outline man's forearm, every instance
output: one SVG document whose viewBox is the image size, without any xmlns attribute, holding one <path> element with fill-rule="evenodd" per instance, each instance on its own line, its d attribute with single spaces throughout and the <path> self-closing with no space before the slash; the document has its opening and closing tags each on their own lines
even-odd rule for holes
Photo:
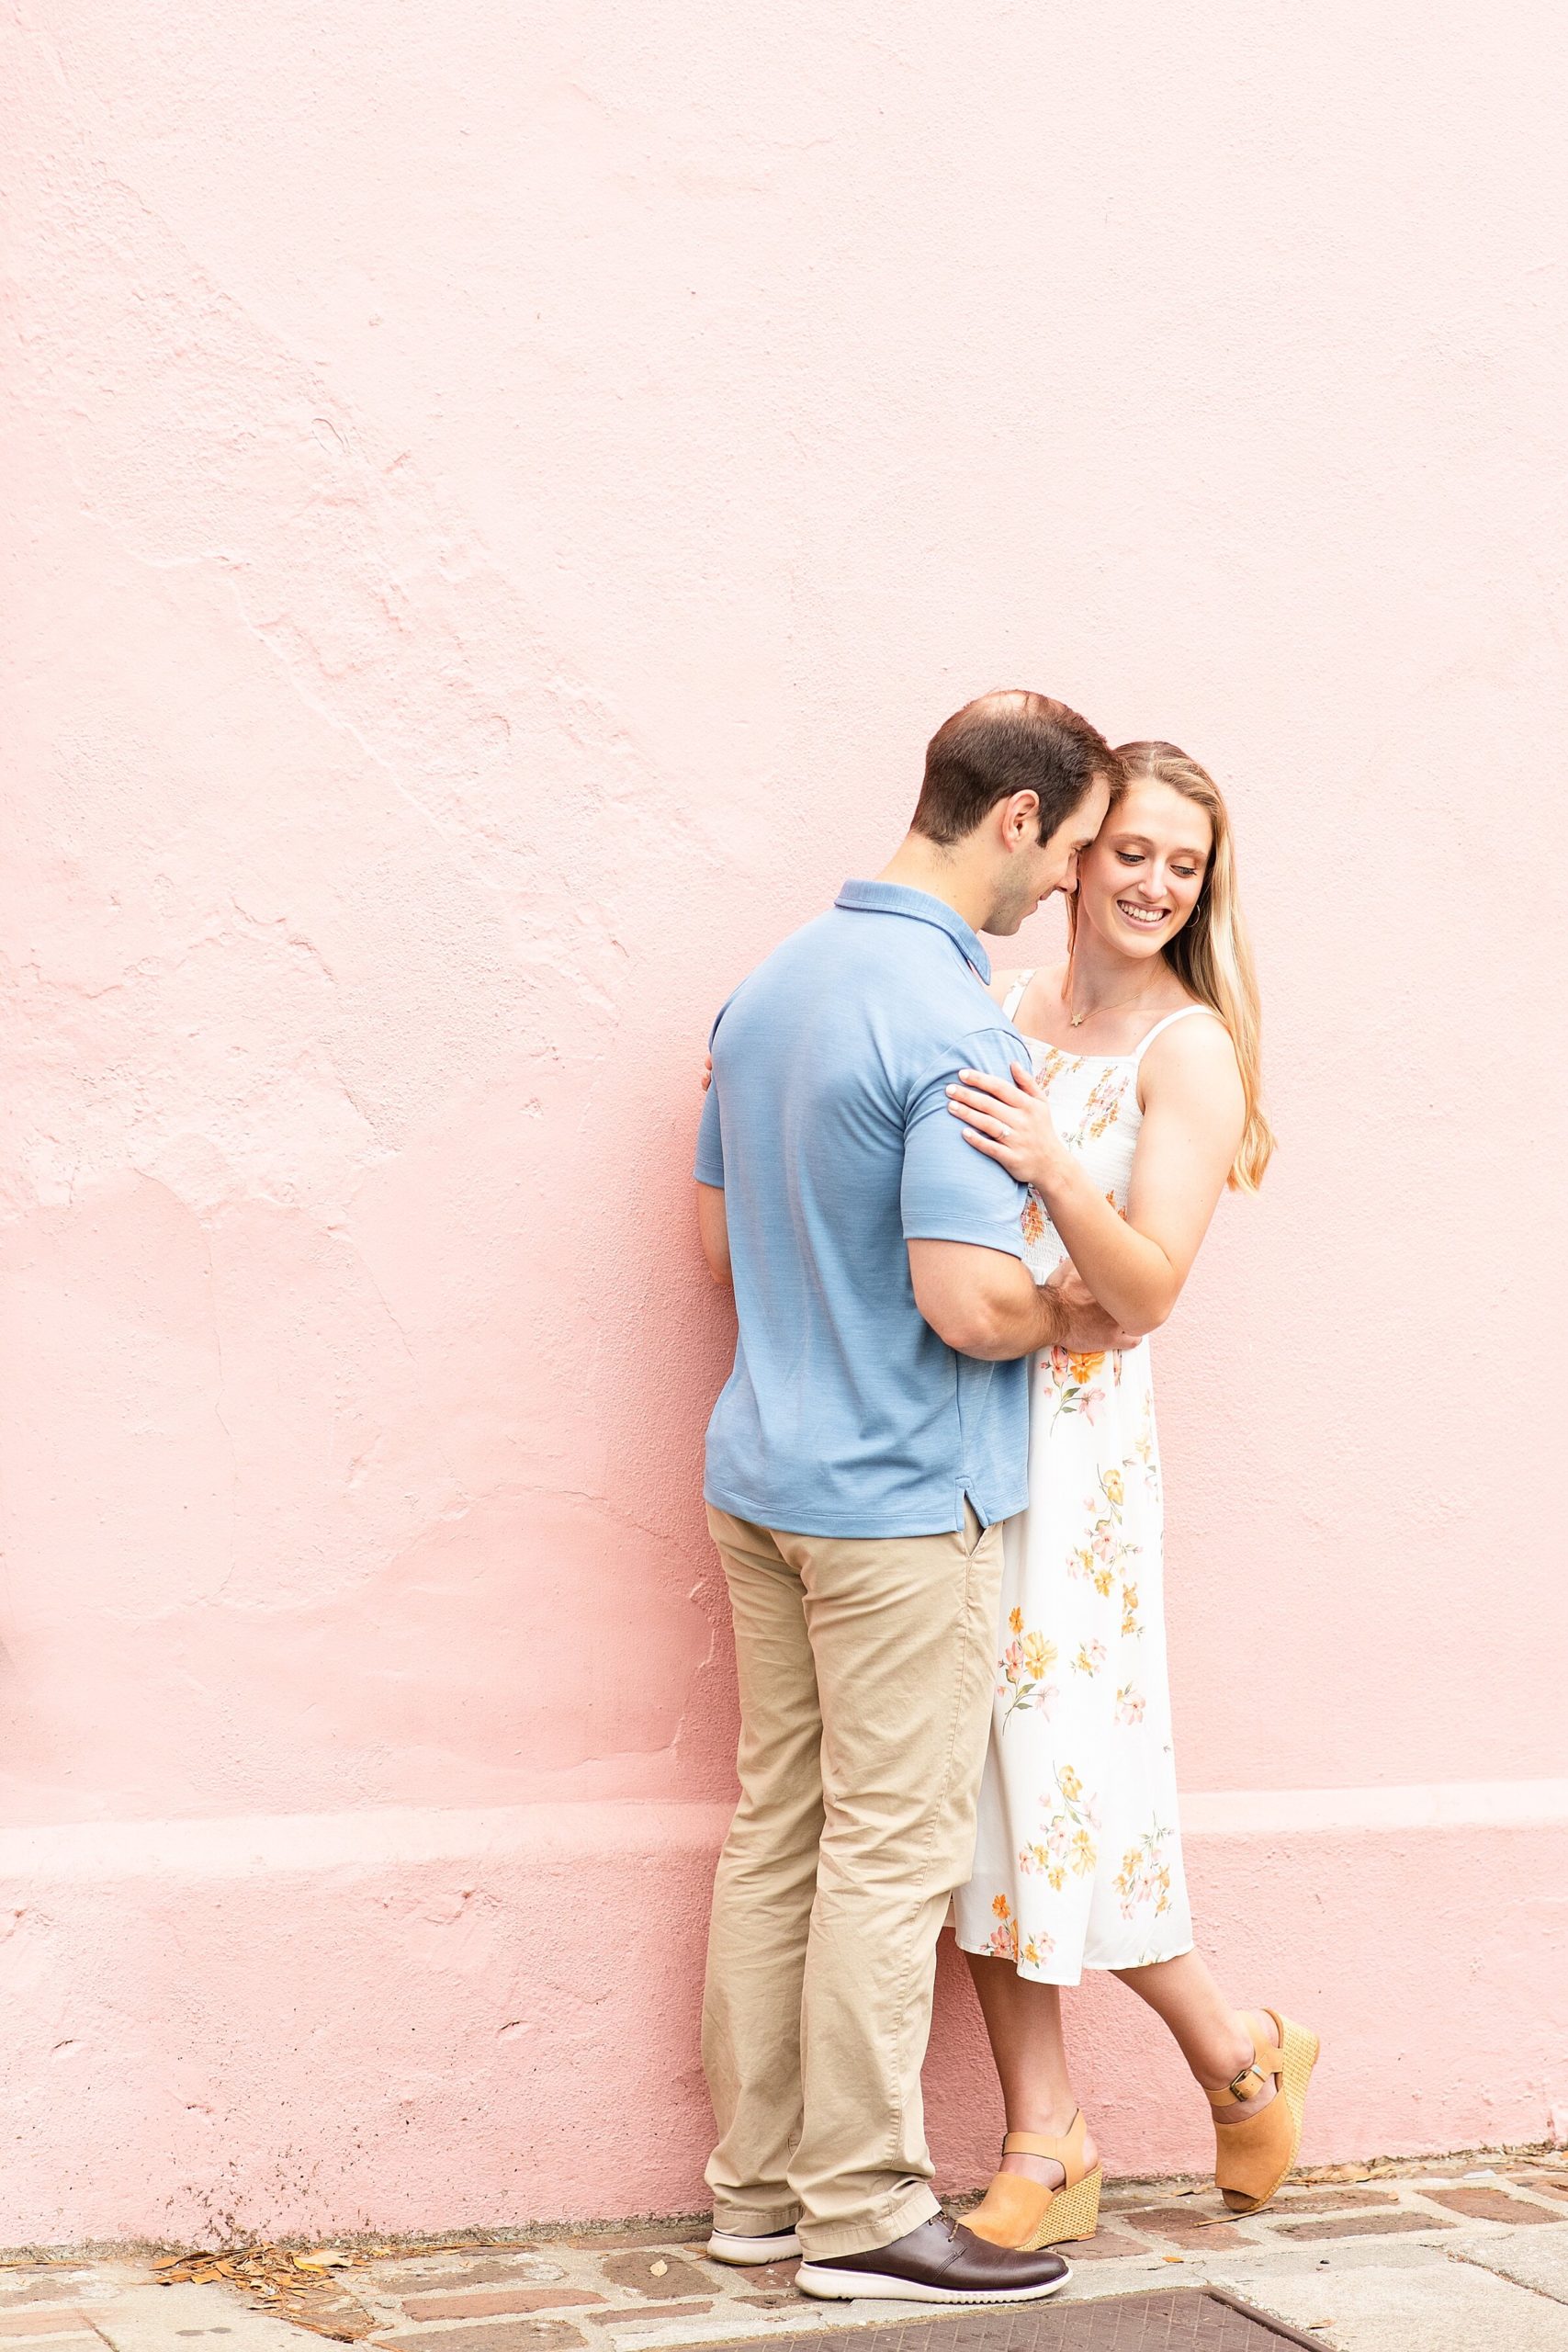
<svg viewBox="0 0 1568 2352">
<path fill-rule="evenodd" d="M 984 1342 L 964 1351 L 983 1360 L 1010 1361 L 1060 1344 L 1067 1318 L 1061 1295 L 1048 1286 L 1037 1285 L 1021 1262 L 1015 1261 L 1021 1283 L 1010 1282 L 987 1301 L 987 1313 L 975 1336 Z"/>
<path fill-rule="evenodd" d="M 725 1193 L 723 1189 L 698 1182 L 696 1187 L 699 1238 L 711 1277 L 716 1284 L 727 1288 L 732 1287 L 732 1272 L 728 1239 Z"/>
<path fill-rule="evenodd" d="M 1059 1344 L 1088 1352 L 1126 1347 L 1134 1342 L 1077 1284 L 1076 1297 L 1065 1292 L 1056 1278 L 1039 1288 L 1021 1258 L 986 1247 L 930 1239 L 911 1239 L 908 1245 L 916 1305 L 934 1331 L 957 1352 L 984 1361 L 1010 1361 Z"/>
</svg>

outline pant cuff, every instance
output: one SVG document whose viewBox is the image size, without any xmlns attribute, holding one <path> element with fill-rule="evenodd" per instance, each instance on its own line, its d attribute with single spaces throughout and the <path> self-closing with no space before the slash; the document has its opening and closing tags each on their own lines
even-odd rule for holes
<svg viewBox="0 0 1568 2352">
<path fill-rule="evenodd" d="M 931 2188 L 922 2186 L 891 2203 L 880 2203 L 858 2217 L 826 2224 L 802 2221 L 799 2234 L 805 2260 L 869 2252 L 881 2248 L 915 2230 L 942 2211 Z"/>
<path fill-rule="evenodd" d="M 714 2229 L 739 2235 L 763 2236 L 793 2227 L 798 2222 L 802 2210 L 798 2202 L 787 2202 L 775 2208 L 747 2207 L 720 2202 L 716 2197 L 713 2216 Z"/>
</svg>

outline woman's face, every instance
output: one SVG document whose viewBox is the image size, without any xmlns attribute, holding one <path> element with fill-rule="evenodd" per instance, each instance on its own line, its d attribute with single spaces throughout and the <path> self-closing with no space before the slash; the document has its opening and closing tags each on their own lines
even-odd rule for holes
<svg viewBox="0 0 1568 2352">
<path fill-rule="evenodd" d="M 1213 841 L 1208 813 L 1169 786 L 1149 778 L 1134 779 L 1112 806 L 1093 843 L 1078 861 L 1077 913 L 1122 954 L 1145 958 L 1158 955 L 1188 920 L 1201 892 Z"/>
</svg>

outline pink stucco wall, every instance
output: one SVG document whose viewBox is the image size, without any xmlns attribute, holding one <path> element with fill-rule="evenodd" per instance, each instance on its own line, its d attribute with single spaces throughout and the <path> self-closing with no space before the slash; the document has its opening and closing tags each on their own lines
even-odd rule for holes
<svg viewBox="0 0 1568 2352">
<path fill-rule="evenodd" d="M 692 2032 L 707 1875 L 728 1791 L 733 1703 L 723 1605 L 696 1505 L 700 1430 L 729 1341 L 688 1233 L 687 1170 L 704 1023 L 731 981 L 899 832 L 930 727 L 970 692 L 1019 680 L 1065 694 L 1112 733 L 1176 736 L 1232 786 L 1265 985 L 1279 1162 L 1258 1204 L 1228 1204 L 1161 1356 L 1179 1745 L 1204 1931 L 1241 1996 L 1299 2007 L 1329 2038 L 1309 2156 L 1541 2137 L 1568 2101 L 1559 792 L 1563 602 L 1562 288 L 1551 237 L 1561 142 L 1540 4 L 1488 21 L 1402 7 L 805 6 L 201 7 L 72 1 L 6 17 L 9 140 L 6 947 L 0 1973 L 9 2063 L 0 2209 L 13 2239 L 501 2222 L 697 2206 L 706 2120 Z M 1098 2132 L 1122 2170 L 1201 2162 L 1206 2122 L 1143 2021 L 1102 1983 L 1074 2008 Z M 982 2174 L 996 2117 L 964 1987 L 946 1976 L 929 2080 L 946 2180 Z"/>
</svg>

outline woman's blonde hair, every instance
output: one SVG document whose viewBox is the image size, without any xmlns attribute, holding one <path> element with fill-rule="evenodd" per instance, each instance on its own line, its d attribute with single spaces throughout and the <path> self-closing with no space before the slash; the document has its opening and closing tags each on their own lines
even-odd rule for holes
<svg viewBox="0 0 1568 2352">
<path fill-rule="evenodd" d="M 1121 777 L 1112 789 L 1111 809 L 1128 784 L 1145 777 L 1166 785 L 1205 811 L 1212 828 L 1212 848 L 1199 898 L 1188 920 L 1162 953 L 1188 991 L 1219 1015 L 1233 1038 L 1244 1089 L 1247 1120 L 1228 1182 L 1234 1189 L 1256 1193 L 1274 1148 L 1275 1139 L 1260 1101 L 1260 1006 L 1251 952 L 1240 906 L 1230 824 L 1223 795 L 1205 770 L 1173 743 L 1140 741 L 1117 748 Z M 1068 899 L 1069 947 L 1077 915 L 1076 898 Z"/>
</svg>

